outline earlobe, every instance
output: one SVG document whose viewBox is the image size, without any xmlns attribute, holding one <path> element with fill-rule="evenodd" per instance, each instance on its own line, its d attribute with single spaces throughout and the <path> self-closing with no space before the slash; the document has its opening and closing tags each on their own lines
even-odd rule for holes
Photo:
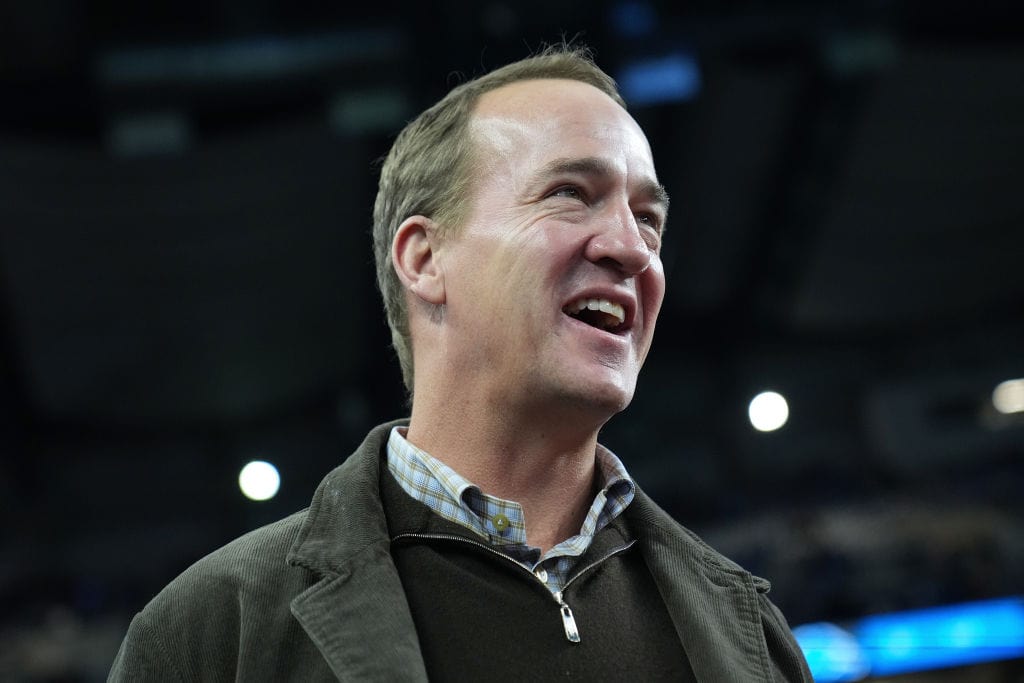
<svg viewBox="0 0 1024 683">
<path fill-rule="evenodd" d="M 399 278 L 405 287 L 424 302 L 436 305 L 445 304 L 445 296 L 443 272 L 438 261 L 437 246 L 436 224 L 428 218 L 418 215 L 407 218 L 398 228 L 392 244 L 392 261 Z"/>
</svg>

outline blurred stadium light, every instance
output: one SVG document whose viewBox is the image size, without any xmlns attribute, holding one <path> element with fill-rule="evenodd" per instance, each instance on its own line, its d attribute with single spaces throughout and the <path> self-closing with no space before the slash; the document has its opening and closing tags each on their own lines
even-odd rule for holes
<svg viewBox="0 0 1024 683">
<path fill-rule="evenodd" d="M 830 683 L 864 680 L 871 676 L 885 676 L 1019 658 L 1024 657 L 1024 597 L 1013 597 L 869 616 L 845 627 L 825 622 L 808 624 L 794 628 L 794 634 L 804 652 L 816 683 Z"/>
</svg>

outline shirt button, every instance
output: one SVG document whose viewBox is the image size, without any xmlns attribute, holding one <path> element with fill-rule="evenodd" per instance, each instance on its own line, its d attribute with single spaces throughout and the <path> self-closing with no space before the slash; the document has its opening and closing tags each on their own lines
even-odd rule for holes
<svg viewBox="0 0 1024 683">
<path fill-rule="evenodd" d="M 508 528 L 510 524 L 509 519 L 503 514 L 498 513 L 492 517 L 492 522 L 496 530 L 500 533 L 504 533 Z"/>
<path fill-rule="evenodd" d="M 548 578 L 548 574 L 545 569 L 539 568 L 534 571 L 534 573 L 539 580 L 544 583 L 547 583 Z"/>
</svg>

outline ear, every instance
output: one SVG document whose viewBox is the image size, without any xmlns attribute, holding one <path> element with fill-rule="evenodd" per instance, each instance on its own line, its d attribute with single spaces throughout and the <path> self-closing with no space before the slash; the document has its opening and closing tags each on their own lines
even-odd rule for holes
<svg viewBox="0 0 1024 683">
<path fill-rule="evenodd" d="M 443 272 L 438 263 L 436 250 L 438 245 L 437 228 L 433 221 L 423 216 L 417 215 L 406 219 L 399 227 L 392 243 L 392 259 L 396 272 L 406 289 L 425 302 L 436 305 L 445 304 L 445 293 Z"/>
</svg>

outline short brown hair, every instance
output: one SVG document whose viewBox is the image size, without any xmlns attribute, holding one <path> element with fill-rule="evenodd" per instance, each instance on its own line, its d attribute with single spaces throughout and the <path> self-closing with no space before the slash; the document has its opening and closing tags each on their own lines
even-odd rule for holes
<svg viewBox="0 0 1024 683">
<path fill-rule="evenodd" d="M 465 215 L 475 163 L 469 131 L 469 122 L 478 101 L 483 94 L 514 82 L 539 79 L 564 79 L 581 81 L 597 88 L 626 108 L 614 80 L 594 63 L 591 51 L 587 47 L 564 44 L 547 47 L 527 58 L 514 62 L 457 86 L 443 98 L 405 126 L 398 135 L 383 163 L 373 214 L 373 237 L 378 285 L 381 292 L 394 347 L 400 363 L 404 384 L 411 397 L 414 377 L 411 336 L 404 290 L 391 261 L 391 246 L 399 225 L 409 216 L 422 215 L 436 221 L 442 234 L 458 227 Z"/>
</svg>

